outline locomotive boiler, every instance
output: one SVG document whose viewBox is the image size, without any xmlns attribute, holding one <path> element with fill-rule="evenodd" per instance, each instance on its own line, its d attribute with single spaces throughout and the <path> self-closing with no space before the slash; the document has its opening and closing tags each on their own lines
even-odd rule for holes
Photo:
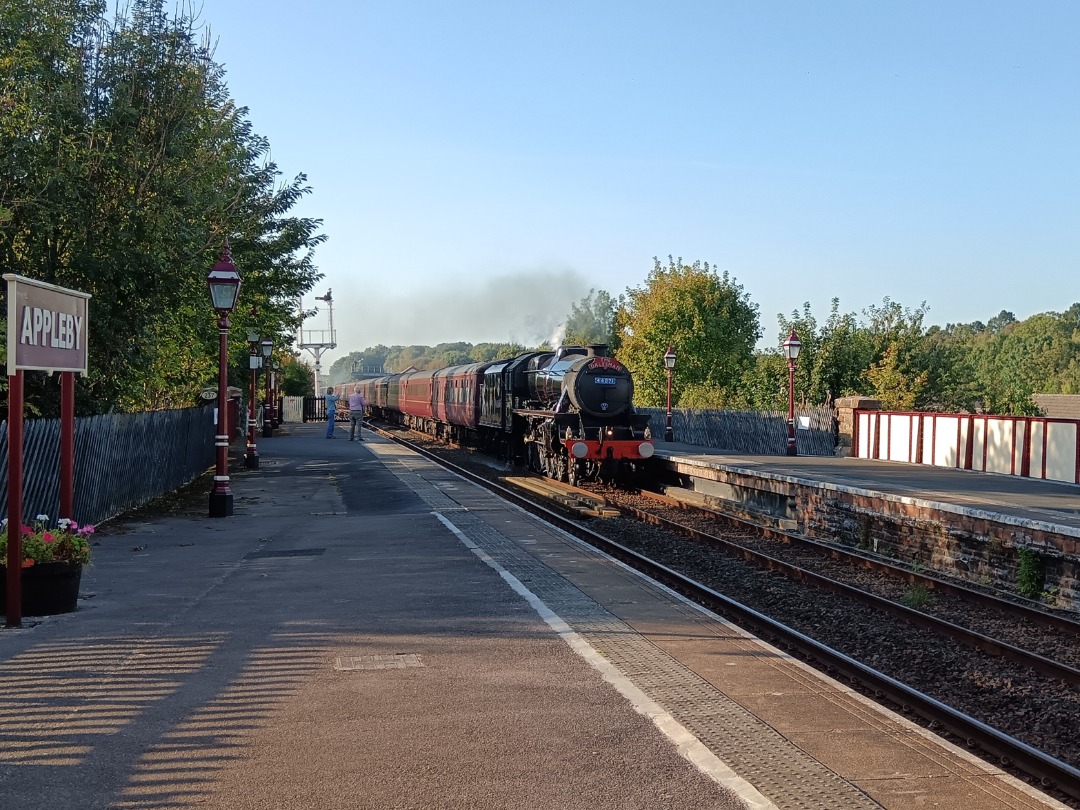
<svg viewBox="0 0 1080 810">
<path fill-rule="evenodd" d="M 633 376 L 617 359 L 607 356 L 606 345 L 564 346 L 553 352 L 531 352 L 508 359 L 426 371 L 412 371 L 361 382 L 372 415 L 448 440 L 470 441 L 547 476 L 571 483 L 633 475 L 654 452 L 647 417 L 633 410 Z"/>
<path fill-rule="evenodd" d="M 628 468 L 632 473 L 637 463 L 651 457 L 653 450 L 647 417 L 634 412 L 632 401 L 634 387 L 631 374 L 617 359 L 606 356 L 606 346 L 566 346 L 553 353 L 538 354 L 530 357 L 525 377 L 527 396 L 518 403 L 518 414 L 523 423 L 523 440 L 529 466 L 551 477 L 572 483 L 599 478 L 609 480 Z"/>
</svg>

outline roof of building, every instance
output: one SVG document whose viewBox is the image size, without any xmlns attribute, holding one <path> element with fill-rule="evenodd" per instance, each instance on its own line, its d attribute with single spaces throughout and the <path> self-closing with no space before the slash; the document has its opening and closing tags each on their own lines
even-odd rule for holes
<svg viewBox="0 0 1080 810">
<path fill-rule="evenodd" d="M 1047 418 L 1080 419 L 1080 395 L 1054 394 L 1034 394 L 1032 398 Z"/>
</svg>

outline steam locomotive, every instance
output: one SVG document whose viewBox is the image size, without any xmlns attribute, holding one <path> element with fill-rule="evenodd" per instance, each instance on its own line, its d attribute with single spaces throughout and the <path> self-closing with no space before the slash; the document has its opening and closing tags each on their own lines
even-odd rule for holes
<svg viewBox="0 0 1080 810">
<path fill-rule="evenodd" d="M 554 352 L 529 352 L 510 359 L 449 367 L 431 371 L 409 371 L 359 382 L 371 416 L 450 441 L 470 442 L 549 477 L 572 484 L 590 480 L 610 481 L 633 475 L 654 452 L 648 416 L 636 413 L 632 405 L 633 381 L 630 372 L 616 359 L 608 356 L 606 345 L 563 346 Z"/>
</svg>

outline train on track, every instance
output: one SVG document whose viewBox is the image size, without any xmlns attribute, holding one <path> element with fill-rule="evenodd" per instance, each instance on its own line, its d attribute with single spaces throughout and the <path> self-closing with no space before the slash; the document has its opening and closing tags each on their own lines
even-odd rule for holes
<svg viewBox="0 0 1080 810">
<path fill-rule="evenodd" d="M 654 451 L 648 416 L 636 413 L 632 403 L 634 387 L 631 373 L 601 345 L 559 347 L 558 351 L 530 352 L 512 358 L 424 371 L 415 370 L 359 381 L 371 417 L 406 427 L 444 440 L 471 444 L 552 478 L 573 484 L 593 480 L 614 481 L 635 477 Z"/>
</svg>

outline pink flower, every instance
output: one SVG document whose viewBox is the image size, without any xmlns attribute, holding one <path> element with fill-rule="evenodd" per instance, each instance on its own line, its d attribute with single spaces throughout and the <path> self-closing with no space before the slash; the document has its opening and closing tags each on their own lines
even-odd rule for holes
<svg viewBox="0 0 1080 810">
<path fill-rule="evenodd" d="M 45 532 L 42 538 L 44 543 L 48 544 L 53 542 L 57 539 L 49 532 Z"/>
</svg>

